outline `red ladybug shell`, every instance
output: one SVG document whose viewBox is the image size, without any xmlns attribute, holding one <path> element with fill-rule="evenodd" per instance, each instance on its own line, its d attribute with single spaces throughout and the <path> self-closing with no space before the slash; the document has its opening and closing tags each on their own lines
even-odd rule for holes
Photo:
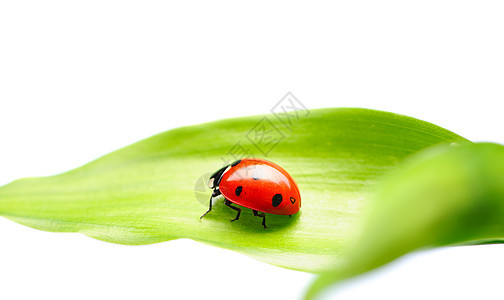
<svg viewBox="0 0 504 300">
<path fill-rule="evenodd" d="M 261 159 L 244 159 L 232 165 L 223 175 L 218 187 L 224 197 L 234 203 L 257 211 L 280 215 L 291 215 L 297 213 L 300 209 L 301 203 L 301 199 L 298 187 L 293 179 L 283 168 L 272 162 Z"/>
</svg>

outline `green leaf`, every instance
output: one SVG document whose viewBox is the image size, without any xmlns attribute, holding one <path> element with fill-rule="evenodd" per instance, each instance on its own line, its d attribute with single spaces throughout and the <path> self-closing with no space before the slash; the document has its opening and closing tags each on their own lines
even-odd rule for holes
<svg viewBox="0 0 504 300">
<path fill-rule="evenodd" d="M 104 241 L 126 244 L 147 244 L 182 238 L 187 238 L 244 253 L 272 264 L 293 269 L 316 272 L 332 269 L 339 264 L 339 258 L 349 238 L 354 235 L 352 225 L 361 215 L 361 207 L 379 176 L 396 165 L 406 157 L 423 149 L 441 143 L 463 143 L 468 141 L 453 133 L 426 122 L 400 115 L 372 110 L 343 108 L 314 110 L 307 116 L 292 120 L 292 125 L 288 127 L 272 115 L 231 119 L 170 130 L 114 152 L 88 164 L 63 174 L 49 177 L 20 179 L 0 188 L 0 215 L 25 225 L 42 230 L 79 232 Z M 259 219 L 248 210 L 243 211 L 240 221 L 229 223 L 235 212 L 219 203 L 203 220 L 198 219 L 207 209 L 205 201 L 211 193 L 195 192 L 195 185 L 202 176 L 221 168 L 225 160 L 233 160 L 232 154 L 241 146 L 259 156 L 278 163 L 292 175 L 300 187 L 303 202 L 301 211 L 290 219 L 286 216 L 267 215 L 268 230 L 264 230 Z M 259 149 L 268 150 L 271 144 L 260 142 L 261 128 L 271 129 L 271 124 L 276 127 L 268 132 L 262 132 L 268 137 L 284 138 L 265 156 Z"/>
<path fill-rule="evenodd" d="M 385 178 L 374 200 L 370 202 L 367 215 L 362 221 L 362 230 L 352 247 L 348 248 L 345 263 L 333 271 L 319 277 L 309 292 L 308 298 L 312 298 L 320 291 L 329 285 L 381 266 L 409 252 L 419 249 L 439 246 L 473 244 L 504 241 L 504 146 L 488 143 L 480 143 L 452 147 L 440 146 L 429 149 L 411 158 Z"/>
</svg>

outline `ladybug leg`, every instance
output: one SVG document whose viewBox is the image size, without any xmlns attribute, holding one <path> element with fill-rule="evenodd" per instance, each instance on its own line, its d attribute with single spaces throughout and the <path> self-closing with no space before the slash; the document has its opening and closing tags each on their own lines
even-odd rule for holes
<svg viewBox="0 0 504 300">
<path fill-rule="evenodd" d="M 209 207 L 209 209 L 199 218 L 201 219 L 206 215 L 212 210 L 212 200 L 213 196 L 211 196 L 210 199 L 209 204 L 210 202 Z"/>
<path fill-rule="evenodd" d="M 258 211 L 254 210 L 253 211 L 254 216 L 261 217 L 263 218 L 262 224 L 265 229 L 267 228 L 265 221 L 266 223 L 265 217 L 265 213 L 263 212 L 259 213 Z"/>
<path fill-rule="evenodd" d="M 199 218 L 201 219 L 208 213 L 212 210 L 212 201 L 213 203 L 212 199 L 217 196 L 221 194 L 219 190 L 214 190 L 210 198 L 209 205 L 209 209 Z"/>
<path fill-rule="evenodd" d="M 241 213 L 241 209 L 237 207 L 233 206 L 232 207 L 231 201 L 230 201 L 226 199 L 224 203 L 227 206 L 233 209 L 234 210 L 238 211 L 237 215 L 233 220 L 232 218 L 231 222 L 235 221 L 239 219 Z"/>
</svg>

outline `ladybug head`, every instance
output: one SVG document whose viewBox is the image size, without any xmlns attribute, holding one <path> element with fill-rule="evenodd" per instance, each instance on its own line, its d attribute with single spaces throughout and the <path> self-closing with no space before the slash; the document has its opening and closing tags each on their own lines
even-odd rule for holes
<svg viewBox="0 0 504 300">
<path fill-rule="evenodd" d="M 227 165 L 215 172 L 211 175 L 208 183 L 208 187 L 211 189 L 213 189 L 219 186 L 220 181 L 222 177 L 225 172 L 229 167 L 229 165 Z"/>
</svg>

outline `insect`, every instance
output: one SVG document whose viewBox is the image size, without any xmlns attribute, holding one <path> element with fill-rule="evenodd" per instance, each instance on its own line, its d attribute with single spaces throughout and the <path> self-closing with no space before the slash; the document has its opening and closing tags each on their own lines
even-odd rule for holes
<svg viewBox="0 0 504 300">
<path fill-rule="evenodd" d="M 232 204 L 239 205 L 251 209 L 255 217 L 262 217 L 262 224 L 266 230 L 266 213 L 291 216 L 299 211 L 301 206 L 301 199 L 298 187 L 294 180 L 285 170 L 275 163 L 262 159 L 256 159 L 246 158 L 234 162 L 220 169 L 211 175 L 208 183 L 208 187 L 213 190 L 210 200 L 209 209 L 199 218 L 201 219 L 212 210 L 212 202 L 222 195 L 224 199 L 224 204 L 237 212 L 236 217 L 231 222 L 238 220 L 242 209 Z"/>
</svg>

